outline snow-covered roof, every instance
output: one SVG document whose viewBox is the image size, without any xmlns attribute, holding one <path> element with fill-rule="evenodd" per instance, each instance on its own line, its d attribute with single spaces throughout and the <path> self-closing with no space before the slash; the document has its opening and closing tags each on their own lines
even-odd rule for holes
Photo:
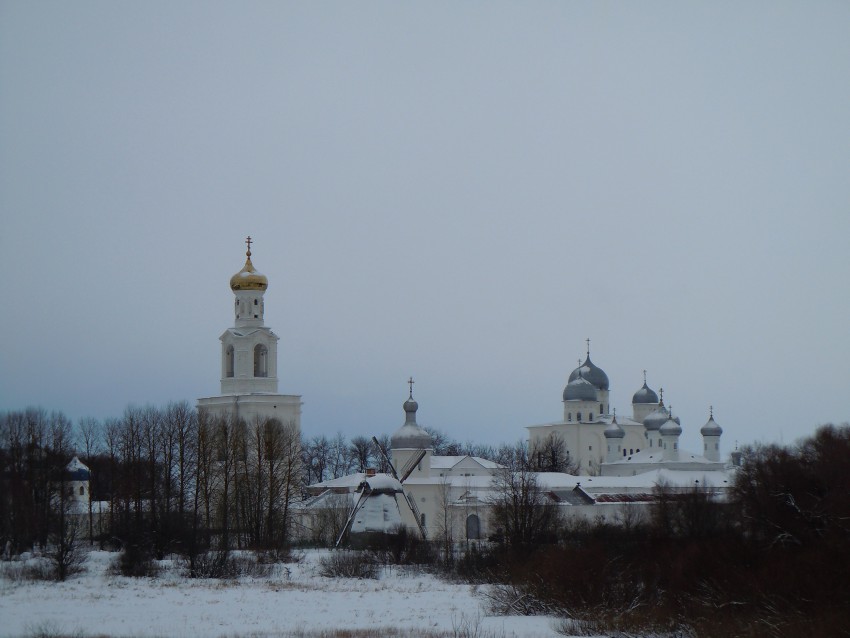
<svg viewBox="0 0 850 638">
<path fill-rule="evenodd" d="M 467 455 L 456 455 L 454 456 L 432 456 L 430 465 L 431 469 L 444 470 L 453 468 L 466 459 L 470 459 L 478 464 L 483 468 L 488 469 L 499 469 L 500 465 L 490 460 L 479 457 L 475 457 Z"/>
<path fill-rule="evenodd" d="M 670 456 L 666 461 L 663 456 L 663 451 L 659 448 L 653 448 L 649 449 L 645 449 L 637 453 L 613 461 L 608 465 L 623 465 L 673 463 L 680 464 L 685 463 L 707 465 L 718 465 L 718 463 L 710 461 L 703 456 L 680 449 L 670 451 Z"/>
<path fill-rule="evenodd" d="M 327 489 L 332 490 L 346 488 L 357 488 L 367 476 L 365 472 L 351 474 L 337 478 L 331 479 L 310 485 L 308 489 L 312 492 L 320 492 Z"/>
<path fill-rule="evenodd" d="M 613 492 L 641 489 L 651 491 L 656 485 L 667 485 L 673 488 L 690 488 L 697 484 L 704 487 L 731 487 L 733 480 L 732 472 L 728 470 L 714 471 L 694 471 L 672 470 L 663 468 L 630 476 L 576 476 L 559 473 L 537 473 L 538 484 L 545 489 L 550 490 L 572 487 L 578 484 L 588 493 Z"/>
<path fill-rule="evenodd" d="M 566 425 L 575 426 L 576 422 L 559 421 L 551 422 L 526 426 L 526 429 L 539 428 Z M 609 425 L 613 419 L 613 415 L 595 415 L 594 421 L 581 421 L 585 425 L 590 423 L 603 425 L 601 424 Z M 617 414 L 617 422 L 622 426 L 642 426 L 644 424 L 627 417 Z"/>
<path fill-rule="evenodd" d="M 378 474 L 366 478 L 365 481 L 371 490 L 377 492 L 390 492 L 392 493 L 401 492 L 403 488 L 400 482 L 393 477 L 386 474 Z"/>
<path fill-rule="evenodd" d="M 352 474 L 337 478 L 331 479 L 308 486 L 308 492 L 314 495 L 319 495 L 325 491 L 338 492 L 354 491 L 366 480 L 373 490 L 384 490 L 401 491 L 401 484 L 391 475 L 380 473 L 370 476 L 363 472 Z"/>
</svg>

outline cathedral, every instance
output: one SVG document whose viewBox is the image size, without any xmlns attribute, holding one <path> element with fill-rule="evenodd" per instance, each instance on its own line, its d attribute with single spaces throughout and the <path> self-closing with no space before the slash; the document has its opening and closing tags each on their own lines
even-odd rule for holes
<svg viewBox="0 0 850 638">
<path fill-rule="evenodd" d="M 230 278 L 230 287 L 234 296 L 234 325 L 221 335 L 221 388 L 220 395 L 198 399 L 198 408 L 213 416 L 229 416 L 250 422 L 255 420 L 276 419 L 285 424 L 292 424 L 300 431 L 302 396 L 278 394 L 277 346 L 279 338 L 264 322 L 264 295 L 268 287 L 268 278 L 256 270 L 252 262 L 251 237 L 245 239 L 248 247 L 244 267 Z"/>
<path fill-rule="evenodd" d="M 721 471 L 724 466 L 720 459 L 720 439 L 723 429 L 714 421 L 712 409 L 708 421 L 700 430 L 703 440 L 702 454 L 691 453 L 680 449 L 679 440 L 682 430 L 680 419 L 674 416 L 663 403 L 663 389 L 660 396 L 647 385 L 645 373 L 643 386 L 635 392 L 632 398 L 632 417 L 616 416 L 609 403 L 609 379 L 606 373 L 591 361 L 589 341 L 585 361 L 572 371 L 563 393 L 563 417 L 561 421 L 540 425 L 528 426 L 530 451 L 539 450 L 552 435 L 564 442 L 567 461 L 574 473 L 592 475 L 635 475 L 662 467 L 675 470 L 702 471 Z"/>
</svg>

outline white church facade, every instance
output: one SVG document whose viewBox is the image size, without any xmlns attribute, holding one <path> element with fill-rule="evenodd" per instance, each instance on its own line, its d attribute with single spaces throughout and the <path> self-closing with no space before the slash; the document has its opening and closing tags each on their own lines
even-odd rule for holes
<svg viewBox="0 0 850 638">
<path fill-rule="evenodd" d="M 714 421 L 712 409 L 708 422 L 700 429 L 703 440 L 703 450 L 698 453 L 688 452 L 680 448 L 681 422 L 663 403 L 663 391 L 661 397 L 647 385 L 645 375 L 643 385 L 632 397 L 632 417 L 617 416 L 609 403 L 610 385 L 607 374 L 591 361 L 588 343 L 588 351 L 584 362 L 572 371 L 563 393 L 563 417 L 561 421 L 527 427 L 530 450 L 540 449 L 551 435 L 563 440 L 569 464 L 580 475 L 635 475 L 661 468 L 688 471 L 723 471 L 724 465 L 720 458 L 720 439 L 723 429 Z"/>
<path fill-rule="evenodd" d="M 435 539 L 445 535 L 448 526 L 450 536 L 456 541 L 485 539 L 491 528 L 489 520 L 489 496 L 495 474 L 505 468 L 490 460 L 466 455 L 448 456 L 434 456 L 431 435 L 417 423 L 418 402 L 413 400 L 412 391 L 403 405 L 406 421 L 391 435 L 389 452 L 391 463 L 401 477 L 405 477 L 401 486 L 415 503 L 416 515 L 407 504 L 401 494 L 396 497 L 398 513 L 376 512 L 376 520 L 365 523 L 376 531 L 385 528 L 386 520 L 393 516 L 398 516 L 403 524 L 416 533 L 423 527 L 429 539 Z M 313 527 L 322 521 L 321 511 L 330 505 L 352 509 L 358 500 L 358 490 L 362 489 L 365 482 L 385 480 L 382 475 L 369 471 L 327 480 L 310 486 L 306 489 L 310 496 L 301 509 L 301 525 L 305 536 L 317 536 Z"/>
<path fill-rule="evenodd" d="M 268 278 L 256 270 L 251 259 L 251 237 L 246 240 L 248 247 L 244 267 L 230 278 L 230 287 L 234 296 L 234 325 L 220 336 L 221 352 L 220 395 L 198 399 L 198 409 L 212 416 L 229 416 L 249 422 L 259 419 L 276 419 L 285 424 L 293 424 L 300 433 L 302 396 L 278 394 L 278 363 L 277 350 L 279 338 L 264 322 L 264 295 L 268 288 Z"/>
<path fill-rule="evenodd" d="M 732 466 L 678 449 L 677 443 L 681 428 L 667 413 L 665 422 L 651 436 L 655 437 L 651 451 L 636 451 L 626 457 L 621 456 L 623 432 L 615 418 L 604 415 L 590 423 L 566 422 L 569 428 L 589 425 L 601 431 L 600 439 L 574 434 L 572 441 L 602 440 L 608 457 L 589 467 L 600 467 L 600 473 L 579 472 L 575 474 L 548 472 L 537 473 L 536 478 L 545 498 L 557 506 L 561 517 L 618 523 L 623 517 L 625 507 L 646 506 L 653 502 L 655 487 L 662 484 L 669 493 L 683 493 L 699 487 L 718 499 L 723 499 L 732 483 Z M 417 423 L 418 404 L 411 395 L 403 405 L 406 420 L 390 437 L 390 459 L 401 477 L 411 470 L 402 487 L 415 503 L 417 513 L 429 539 L 443 539 L 447 525 L 451 527 L 450 536 L 455 542 L 485 540 L 500 534 L 491 517 L 493 500 L 497 495 L 494 478 L 506 469 L 491 460 L 469 456 L 434 456 L 430 434 Z M 300 507 L 300 523 L 305 537 L 317 536 L 315 527 L 328 519 L 320 514 L 330 506 L 351 510 L 358 501 L 359 492 L 375 473 L 365 472 L 324 481 L 307 487 L 310 497 Z M 415 534 L 419 525 L 401 495 L 396 497 L 398 512 L 393 513 Z M 711 418 L 703 430 L 706 441 L 719 440 L 721 430 Z M 388 515 L 385 507 L 371 524 L 374 530 L 384 529 Z M 636 441 L 648 441 L 647 426 L 640 423 L 627 423 L 640 431 Z M 564 425 L 560 423 L 532 427 L 543 428 L 536 436 L 548 436 L 547 428 Z M 658 404 L 654 404 L 650 415 L 658 413 Z M 631 516 L 642 515 L 632 509 Z"/>
</svg>

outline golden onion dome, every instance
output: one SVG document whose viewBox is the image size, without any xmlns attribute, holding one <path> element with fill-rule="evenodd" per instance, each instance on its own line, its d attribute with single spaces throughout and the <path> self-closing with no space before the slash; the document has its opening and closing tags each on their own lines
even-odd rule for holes
<svg viewBox="0 0 850 638">
<path fill-rule="evenodd" d="M 251 240 L 249 236 L 246 242 L 248 245 L 248 249 L 246 253 L 247 258 L 242 270 L 232 276 L 230 280 L 230 286 L 233 291 L 248 290 L 258 290 L 265 291 L 268 286 L 268 282 L 267 277 L 256 271 L 251 261 L 251 255 L 250 246 Z"/>
</svg>

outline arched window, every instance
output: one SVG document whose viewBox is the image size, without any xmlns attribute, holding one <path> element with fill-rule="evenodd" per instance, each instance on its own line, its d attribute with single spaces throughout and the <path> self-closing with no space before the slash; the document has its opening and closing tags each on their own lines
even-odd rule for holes
<svg viewBox="0 0 850 638">
<path fill-rule="evenodd" d="M 600 403 L 599 408 L 599 413 L 602 414 L 604 413 L 604 407 L 602 403 Z"/>
<path fill-rule="evenodd" d="M 626 451 L 627 450 L 623 449 L 623 456 L 626 457 L 627 453 L 626 455 Z"/>
<path fill-rule="evenodd" d="M 480 537 L 480 518 L 475 514 L 470 514 L 466 520 L 466 536 L 467 540 L 478 540 Z"/>
<path fill-rule="evenodd" d="M 581 422 L 582 418 L 581 412 L 578 412 L 577 415 L 576 420 L 579 422 Z"/>
<path fill-rule="evenodd" d="M 232 345 L 227 347 L 225 357 L 226 360 L 225 365 L 225 377 L 234 377 L 234 349 Z"/>
<path fill-rule="evenodd" d="M 568 413 L 568 421 L 571 422 L 572 420 L 572 413 L 570 413 L 572 412 Z"/>
<path fill-rule="evenodd" d="M 593 421 L 593 413 L 591 413 L 593 412 L 589 413 L 589 419 L 587 420 L 592 421 Z"/>
<path fill-rule="evenodd" d="M 268 352 L 266 346 L 259 344 L 254 348 L 254 377 L 268 377 Z"/>
<path fill-rule="evenodd" d="M 79 491 L 79 493 L 82 497 L 85 493 L 85 490 L 83 486 L 80 486 Z"/>
</svg>

